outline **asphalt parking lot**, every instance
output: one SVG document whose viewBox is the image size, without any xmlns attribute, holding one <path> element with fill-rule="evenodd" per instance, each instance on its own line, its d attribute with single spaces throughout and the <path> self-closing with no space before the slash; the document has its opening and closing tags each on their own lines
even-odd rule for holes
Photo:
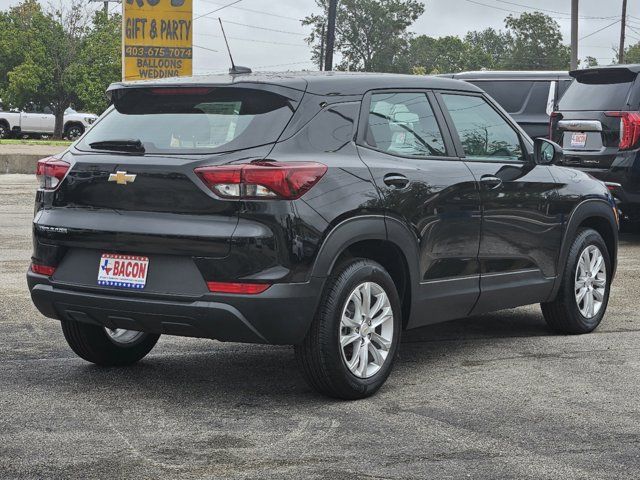
<svg viewBox="0 0 640 480">
<path fill-rule="evenodd" d="M 621 237 L 620 264 L 605 322 L 594 334 L 574 337 L 558 336 L 547 330 L 538 306 L 515 309 L 406 333 L 395 371 L 377 396 L 366 400 L 348 403 L 328 400 L 312 393 L 299 374 L 291 348 L 228 344 L 206 340 L 164 337 L 141 364 L 127 369 L 102 369 L 81 361 L 67 348 L 58 323 L 41 316 L 30 302 L 24 276 L 31 252 L 30 227 L 35 180 L 28 175 L 0 175 L 0 464 L 0 478 L 113 478 L 331 478 L 373 478 L 377 479 L 450 478 L 640 478 L 640 235 Z"/>
</svg>

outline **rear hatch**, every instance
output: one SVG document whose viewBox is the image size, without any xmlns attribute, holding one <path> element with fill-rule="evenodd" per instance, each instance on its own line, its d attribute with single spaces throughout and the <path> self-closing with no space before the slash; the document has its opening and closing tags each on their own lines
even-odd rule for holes
<svg viewBox="0 0 640 480">
<path fill-rule="evenodd" d="M 174 256 L 220 258 L 227 256 L 239 218 L 241 202 L 224 199 L 214 194 L 193 171 L 196 167 L 249 162 L 265 158 L 291 119 L 304 93 L 300 90 L 261 84 L 245 84 L 210 87 L 162 88 L 128 88 L 113 93 L 114 105 L 61 160 L 70 164 L 70 169 L 56 190 L 39 193 L 41 202 L 33 224 L 36 242 L 63 250 L 63 260 L 54 277 L 58 281 L 93 285 L 101 257 L 104 253 L 143 256 L 150 258 L 149 272 L 171 271 L 167 266 L 176 265 Z M 193 271 L 193 262 L 189 258 L 180 270 L 173 269 L 173 287 L 159 286 L 158 291 L 179 292 L 185 279 L 180 277 Z M 149 285 L 165 283 L 151 277 Z"/>
<path fill-rule="evenodd" d="M 625 126 L 636 117 L 632 113 L 638 111 L 637 73 L 634 69 L 623 67 L 609 67 L 575 71 L 570 74 L 576 79 L 569 87 L 559 102 L 558 111 L 551 116 L 551 138 L 563 147 L 566 165 L 594 169 L 609 169 L 621 148 L 625 149 L 634 148 L 636 145 L 620 144 L 625 135 Z"/>
</svg>

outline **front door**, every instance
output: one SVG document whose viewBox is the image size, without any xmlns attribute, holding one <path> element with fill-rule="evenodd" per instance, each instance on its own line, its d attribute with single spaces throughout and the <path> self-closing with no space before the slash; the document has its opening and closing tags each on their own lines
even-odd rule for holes
<svg viewBox="0 0 640 480">
<path fill-rule="evenodd" d="M 473 313 L 479 313 L 507 307 L 539 302 L 547 298 L 557 274 L 556 265 L 561 243 L 562 227 L 561 220 L 552 213 L 552 203 L 555 198 L 557 185 L 548 166 L 533 164 L 526 148 L 526 140 L 503 114 L 481 95 L 440 93 L 438 97 L 448 118 L 459 152 L 478 182 L 482 201 L 482 231 L 479 255 L 481 274 L 481 295 Z"/>
<path fill-rule="evenodd" d="M 477 185 L 470 170 L 457 156 L 442 115 L 438 108 L 434 108 L 435 96 L 425 91 L 377 91 L 365 95 L 359 138 L 359 154 L 371 171 L 381 195 L 381 205 L 387 216 L 387 222 L 399 222 L 411 231 L 415 238 L 420 258 L 407 260 L 419 263 L 420 283 L 409 327 L 417 326 L 468 315 L 479 296 L 479 276 L 478 253 L 480 234 L 480 199 Z"/>
</svg>

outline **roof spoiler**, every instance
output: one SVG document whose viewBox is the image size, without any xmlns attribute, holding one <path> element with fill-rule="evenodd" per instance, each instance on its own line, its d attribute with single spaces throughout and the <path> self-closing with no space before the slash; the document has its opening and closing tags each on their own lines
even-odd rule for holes
<svg viewBox="0 0 640 480">
<path fill-rule="evenodd" d="M 591 84 L 624 83 L 628 83 L 634 81 L 640 69 L 636 65 L 632 66 L 622 66 L 600 67 L 569 71 L 569 75 L 574 78 L 580 83 Z"/>
</svg>

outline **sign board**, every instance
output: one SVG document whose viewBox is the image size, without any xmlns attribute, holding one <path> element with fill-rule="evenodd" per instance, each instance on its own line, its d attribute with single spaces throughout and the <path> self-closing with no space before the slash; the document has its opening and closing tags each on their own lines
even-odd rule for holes
<svg viewBox="0 0 640 480">
<path fill-rule="evenodd" d="M 131 80 L 154 79 L 179 76 L 191 76 L 193 57 L 193 0 L 123 0 L 124 11 L 123 18 L 123 80 Z"/>
</svg>

